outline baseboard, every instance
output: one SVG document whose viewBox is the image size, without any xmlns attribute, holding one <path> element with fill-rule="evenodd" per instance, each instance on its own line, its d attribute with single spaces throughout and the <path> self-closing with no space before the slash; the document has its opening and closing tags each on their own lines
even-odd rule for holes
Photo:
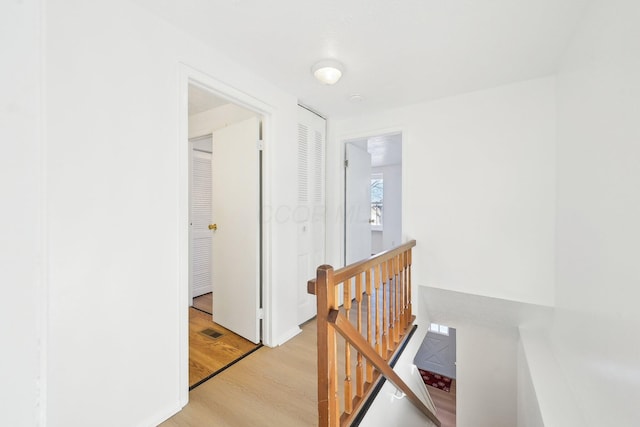
<svg viewBox="0 0 640 427">
<path fill-rule="evenodd" d="M 166 411 L 162 411 L 160 414 L 154 415 L 150 417 L 146 420 L 139 424 L 140 427 L 155 427 L 157 426 L 182 410 L 184 408 L 178 403 L 170 408 L 172 409 L 167 409 Z"/>
<path fill-rule="evenodd" d="M 274 346 L 278 346 L 283 344 L 302 332 L 302 329 L 297 326 L 294 326 L 296 327 L 290 329 L 290 330 L 283 334 L 281 334 L 275 342 Z"/>
<path fill-rule="evenodd" d="M 199 296 L 201 296 L 208 293 L 212 293 L 212 286 L 204 286 L 206 287 L 202 287 L 195 289 L 192 290 L 192 294 L 193 298 L 195 298 Z"/>
</svg>

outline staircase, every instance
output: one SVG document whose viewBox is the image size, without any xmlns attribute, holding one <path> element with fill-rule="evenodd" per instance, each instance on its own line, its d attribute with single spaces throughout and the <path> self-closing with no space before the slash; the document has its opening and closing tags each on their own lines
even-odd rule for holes
<svg viewBox="0 0 640 427">
<path fill-rule="evenodd" d="M 440 422 L 434 412 L 434 407 L 424 386 L 421 391 L 427 395 L 421 398 L 414 391 L 392 367 L 393 362 L 411 337 L 414 325 L 411 277 L 412 249 L 417 243 L 413 240 L 395 248 L 337 270 L 327 265 L 318 266 L 316 279 L 308 281 L 308 292 L 317 296 L 318 405 L 318 426 L 323 427 L 351 426 L 360 422 L 365 407 L 373 399 L 382 382 L 387 379 L 398 390 L 400 397 L 407 398 L 431 424 L 440 427 Z"/>
</svg>

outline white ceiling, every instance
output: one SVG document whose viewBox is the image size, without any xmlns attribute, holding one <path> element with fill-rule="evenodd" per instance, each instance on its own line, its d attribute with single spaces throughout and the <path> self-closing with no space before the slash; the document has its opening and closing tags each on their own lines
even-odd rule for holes
<svg viewBox="0 0 640 427">
<path fill-rule="evenodd" d="M 374 168 L 402 164 L 402 133 L 396 133 L 392 134 L 386 134 L 350 140 L 347 142 L 367 151 L 371 156 L 371 166 Z"/>
<path fill-rule="evenodd" d="M 401 164 L 402 162 L 402 134 L 396 134 L 375 136 L 367 139 L 367 149 L 371 156 L 372 167 L 378 167 Z"/>
<path fill-rule="evenodd" d="M 228 101 L 218 97 L 211 92 L 194 85 L 190 84 L 188 88 L 188 114 L 191 116 L 229 103 Z"/>
<path fill-rule="evenodd" d="M 557 69 L 559 59 L 588 0 L 327 0 L 320 2 L 300 0 L 134 0 L 139 4 L 216 48 L 298 98 L 301 102 L 331 118 L 345 117 L 410 104 L 553 74 Z M 313 79 L 310 70 L 313 64 L 324 58 L 334 58 L 345 64 L 345 75 L 335 86 L 323 86 Z M 348 97 L 357 93 L 364 98 L 355 104 Z"/>
</svg>

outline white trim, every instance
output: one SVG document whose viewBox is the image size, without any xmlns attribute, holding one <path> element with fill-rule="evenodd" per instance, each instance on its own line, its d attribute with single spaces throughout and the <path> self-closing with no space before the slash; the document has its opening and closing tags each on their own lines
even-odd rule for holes
<svg viewBox="0 0 640 427">
<path fill-rule="evenodd" d="M 292 328 L 280 336 L 278 338 L 276 346 L 282 345 L 294 337 L 302 332 L 302 330 L 300 327 L 296 326 L 297 327 Z M 269 347 L 274 347 L 274 345 L 269 345 Z"/>
<path fill-rule="evenodd" d="M 45 427 L 47 423 L 48 367 L 47 361 L 49 310 L 49 237 L 48 217 L 47 144 L 46 132 L 47 128 L 46 89 L 46 47 L 47 43 L 46 18 L 46 0 L 39 0 L 36 4 L 36 16 L 39 33 L 38 50 L 39 86 L 38 95 L 37 136 L 40 147 L 40 216 L 39 220 L 40 234 L 40 279 L 36 290 L 37 312 L 37 335 L 39 342 L 39 369 L 37 389 L 36 425 Z"/>
<path fill-rule="evenodd" d="M 178 413 L 182 409 L 184 405 L 178 406 L 172 405 L 170 409 L 160 412 L 160 411 L 153 415 L 147 418 L 143 421 L 138 424 L 139 427 L 156 426 L 160 425 L 162 423 L 167 420 L 174 415 Z"/>
<path fill-rule="evenodd" d="M 179 96 L 178 111 L 178 131 L 176 148 L 177 152 L 178 172 L 177 216 L 178 220 L 178 279 L 177 294 L 179 333 L 179 372 L 178 377 L 180 406 L 184 407 L 188 402 L 188 302 L 189 294 L 188 235 L 188 202 L 189 174 L 188 155 L 189 151 L 188 136 L 188 85 L 193 84 L 214 93 L 218 96 L 261 115 L 263 126 L 262 138 L 265 142 L 263 153 L 262 189 L 263 209 L 270 204 L 271 197 L 271 185 L 270 172 L 272 168 L 272 155 L 269 142 L 273 140 L 273 130 L 271 124 L 274 108 L 250 95 L 224 83 L 181 62 L 178 74 L 178 92 Z M 265 345 L 272 346 L 273 324 L 272 313 L 271 254 L 272 233 L 269 224 L 262 224 L 263 257 L 262 286 L 264 317 L 262 325 L 262 340 Z"/>
<path fill-rule="evenodd" d="M 372 224 L 371 227 L 371 231 L 384 231 L 384 196 L 383 196 L 382 213 L 381 224 L 377 225 Z M 378 172 L 372 172 L 371 175 L 371 180 L 377 179 L 382 181 L 383 187 L 383 193 L 384 195 L 384 176 L 383 172 L 382 172 L 376 171 Z"/>
<path fill-rule="evenodd" d="M 272 224 L 265 222 L 263 217 L 262 236 L 262 306 L 263 311 L 262 330 L 262 341 L 265 346 L 274 346 L 273 327 L 273 297 L 271 272 L 272 258 Z M 272 123 L 273 108 L 265 106 L 263 111 L 262 126 L 262 142 L 263 146 L 262 153 L 262 202 L 263 216 L 266 211 L 266 207 L 271 206 L 271 196 L 272 192 L 271 175 L 273 160 L 274 150 L 273 150 L 275 138 Z"/>
</svg>

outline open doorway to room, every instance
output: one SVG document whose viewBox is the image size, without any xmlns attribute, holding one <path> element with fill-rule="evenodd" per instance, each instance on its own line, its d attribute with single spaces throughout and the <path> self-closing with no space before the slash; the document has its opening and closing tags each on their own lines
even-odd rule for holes
<svg viewBox="0 0 640 427">
<path fill-rule="evenodd" d="M 402 244 L 402 132 L 391 133 L 360 138 L 345 141 L 345 243 L 345 266 L 380 252 Z"/>
<path fill-rule="evenodd" d="M 260 114 L 232 102 L 196 82 L 189 82 L 188 91 L 189 187 L 189 389 L 196 387 L 261 346 L 260 310 L 261 306 L 261 241 L 262 159 L 261 146 L 262 118 Z"/>
</svg>

